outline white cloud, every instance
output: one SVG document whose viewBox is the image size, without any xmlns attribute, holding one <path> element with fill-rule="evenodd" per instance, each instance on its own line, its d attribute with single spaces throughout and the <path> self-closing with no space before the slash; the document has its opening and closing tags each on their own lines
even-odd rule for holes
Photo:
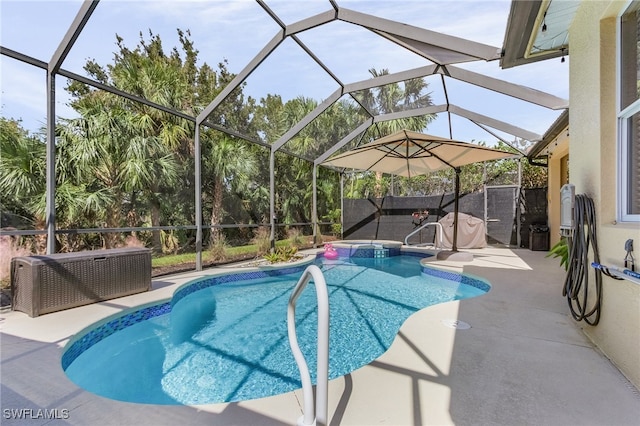
<svg viewBox="0 0 640 426">
<path fill-rule="evenodd" d="M 218 62 L 228 58 L 231 72 L 239 73 L 279 30 L 279 26 L 256 2 L 248 0 L 184 1 L 150 1 L 102 0 L 62 67 L 83 75 L 82 67 L 88 58 L 94 58 L 104 66 L 113 60 L 116 33 L 123 37 L 127 46 L 133 48 L 139 41 L 140 30 L 146 38 L 148 28 L 161 37 L 166 52 L 178 44 L 176 29 L 190 30 L 201 61 L 216 67 Z M 337 0 L 338 6 L 495 46 L 501 48 L 511 0 L 488 1 L 458 0 L 418 0 L 370 1 Z M 363 28 L 340 22 L 334 22 L 300 33 L 300 38 L 345 84 L 371 77 L 368 70 L 386 68 L 394 72 L 430 64 L 425 59 L 412 54 Z M 289 38 L 248 78 L 250 93 L 258 98 L 272 92 L 282 94 L 285 99 L 300 95 L 322 99 L 327 97 L 338 85 L 312 60 L 300 53 L 301 49 Z M 44 71 L 25 70 L 26 65 L 5 67 L 3 59 L 2 95 L 3 114 L 18 110 L 25 119 L 31 114 L 41 123 L 46 112 Z M 497 62 L 464 64 L 465 68 L 564 97 L 568 96 L 568 63 L 560 64 L 559 59 L 501 71 Z M 47 7 L 27 7 L 33 15 L 32 20 L 42 33 L 53 34 L 45 44 L 37 37 L 27 37 L 6 46 L 28 46 L 28 50 L 37 52 L 38 59 L 48 60 L 65 31 L 60 29 L 60 23 L 67 24 L 81 3 L 74 2 L 47 2 Z M 528 107 L 523 107 L 524 114 L 502 107 L 500 101 L 490 96 L 474 99 L 463 94 L 462 99 L 450 99 L 451 103 L 461 105 L 477 105 L 478 111 L 541 133 L 554 121 L 543 114 L 530 113 Z M 327 0 L 304 1 L 277 0 L 266 3 L 287 24 L 332 8 Z M 6 14 L 3 1 L 2 28 L 3 42 L 15 32 L 25 34 L 24 29 L 13 29 L 14 22 L 25 22 L 13 14 L 21 2 L 7 2 L 14 6 Z M 58 9 L 65 15 L 58 17 L 52 3 L 65 4 Z M 61 102 L 65 102 L 64 90 L 59 89 L 57 94 Z M 72 112 L 59 104 L 60 115 Z"/>
<path fill-rule="evenodd" d="M 2 57 L 0 62 L 1 68 L 0 85 L 2 89 L 2 116 L 7 118 L 22 119 L 24 126 L 32 130 L 38 129 L 46 119 L 46 71 L 22 64 L 14 60 Z"/>
<path fill-rule="evenodd" d="M 21 120 L 23 127 L 34 132 L 46 124 L 47 97 L 46 88 L 46 72 L 42 69 L 26 65 L 12 59 L 2 56 L 0 62 L 2 71 L 0 75 L 0 85 L 2 92 L 1 100 L 3 117 Z M 69 118 L 77 115 L 68 105 L 68 96 L 64 89 L 66 78 L 56 77 L 56 116 Z"/>
</svg>

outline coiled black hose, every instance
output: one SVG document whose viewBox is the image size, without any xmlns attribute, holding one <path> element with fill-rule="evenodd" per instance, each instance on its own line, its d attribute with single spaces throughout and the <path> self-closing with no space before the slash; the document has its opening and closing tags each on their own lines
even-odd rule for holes
<svg viewBox="0 0 640 426">
<path fill-rule="evenodd" d="M 598 269 L 593 269 L 595 274 L 595 289 L 589 289 L 589 266 L 589 246 L 593 248 L 593 262 L 600 263 L 597 244 L 597 240 L 595 207 L 592 199 L 584 194 L 579 194 L 575 196 L 574 219 L 574 228 L 573 233 L 569 240 L 570 251 L 567 274 L 564 285 L 563 294 L 567 298 L 571 314 L 576 321 L 584 320 L 588 324 L 595 326 L 599 323 L 602 295 L 602 272 Z"/>
</svg>

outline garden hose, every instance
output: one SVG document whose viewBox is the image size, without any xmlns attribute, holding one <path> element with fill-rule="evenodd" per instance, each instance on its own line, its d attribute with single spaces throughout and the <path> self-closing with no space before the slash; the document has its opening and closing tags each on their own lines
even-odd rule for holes
<svg viewBox="0 0 640 426">
<path fill-rule="evenodd" d="M 594 269 L 595 275 L 595 289 L 589 289 L 589 267 L 591 263 L 588 258 L 590 245 L 593 251 L 593 261 L 600 264 L 597 242 L 595 207 L 592 199 L 582 193 L 575 196 L 574 217 L 574 227 L 572 235 L 569 239 L 570 250 L 567 274 L 564 285 L 563 294 L 567 298 L 571 314 L 576 321 L 584 320 L 587 324 L 595 326 L 599 323 L 602 294 L 602 273 L 600 269 Z"/>
</svg>

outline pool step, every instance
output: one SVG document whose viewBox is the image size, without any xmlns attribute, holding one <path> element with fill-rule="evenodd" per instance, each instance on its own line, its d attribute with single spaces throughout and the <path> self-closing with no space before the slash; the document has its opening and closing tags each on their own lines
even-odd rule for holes
<svg viewBox="0 0 640 426">
<path fill-rule="evenodd" d="M 374 251 L 374 258 L 385 258 L 389 257 L 389 249 L 379 248 L 375 248 Z"/>
</svg>

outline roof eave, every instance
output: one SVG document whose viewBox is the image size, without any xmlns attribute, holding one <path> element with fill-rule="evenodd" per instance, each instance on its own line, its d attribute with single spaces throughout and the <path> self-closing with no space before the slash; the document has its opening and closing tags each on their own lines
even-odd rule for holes
<svg viewBox="0 0 640 426">
<path fill-rule="evenodd" d="M 539 142 L 532 146 L 526 156 L 530 159 L 534 159 L 541 156 L 541 154 L 547 147 L 550 144 L 554 141 L 561 132 L 569 126 L 569 111 L 567 108 L 550 127 Z"/>
<path fill-rule="evenodd" d="M 512 0 L 510 11 L 505 34 L 500 62 L 501 68 L 505 69 L 517 66 L 562 56 L 568 54 L 568 49 L 547 51 L 533 56 L 526 57 L 529 41 L 533 34 L 536 21 L 543 3 L 543 0 Z"/>
</svg>

